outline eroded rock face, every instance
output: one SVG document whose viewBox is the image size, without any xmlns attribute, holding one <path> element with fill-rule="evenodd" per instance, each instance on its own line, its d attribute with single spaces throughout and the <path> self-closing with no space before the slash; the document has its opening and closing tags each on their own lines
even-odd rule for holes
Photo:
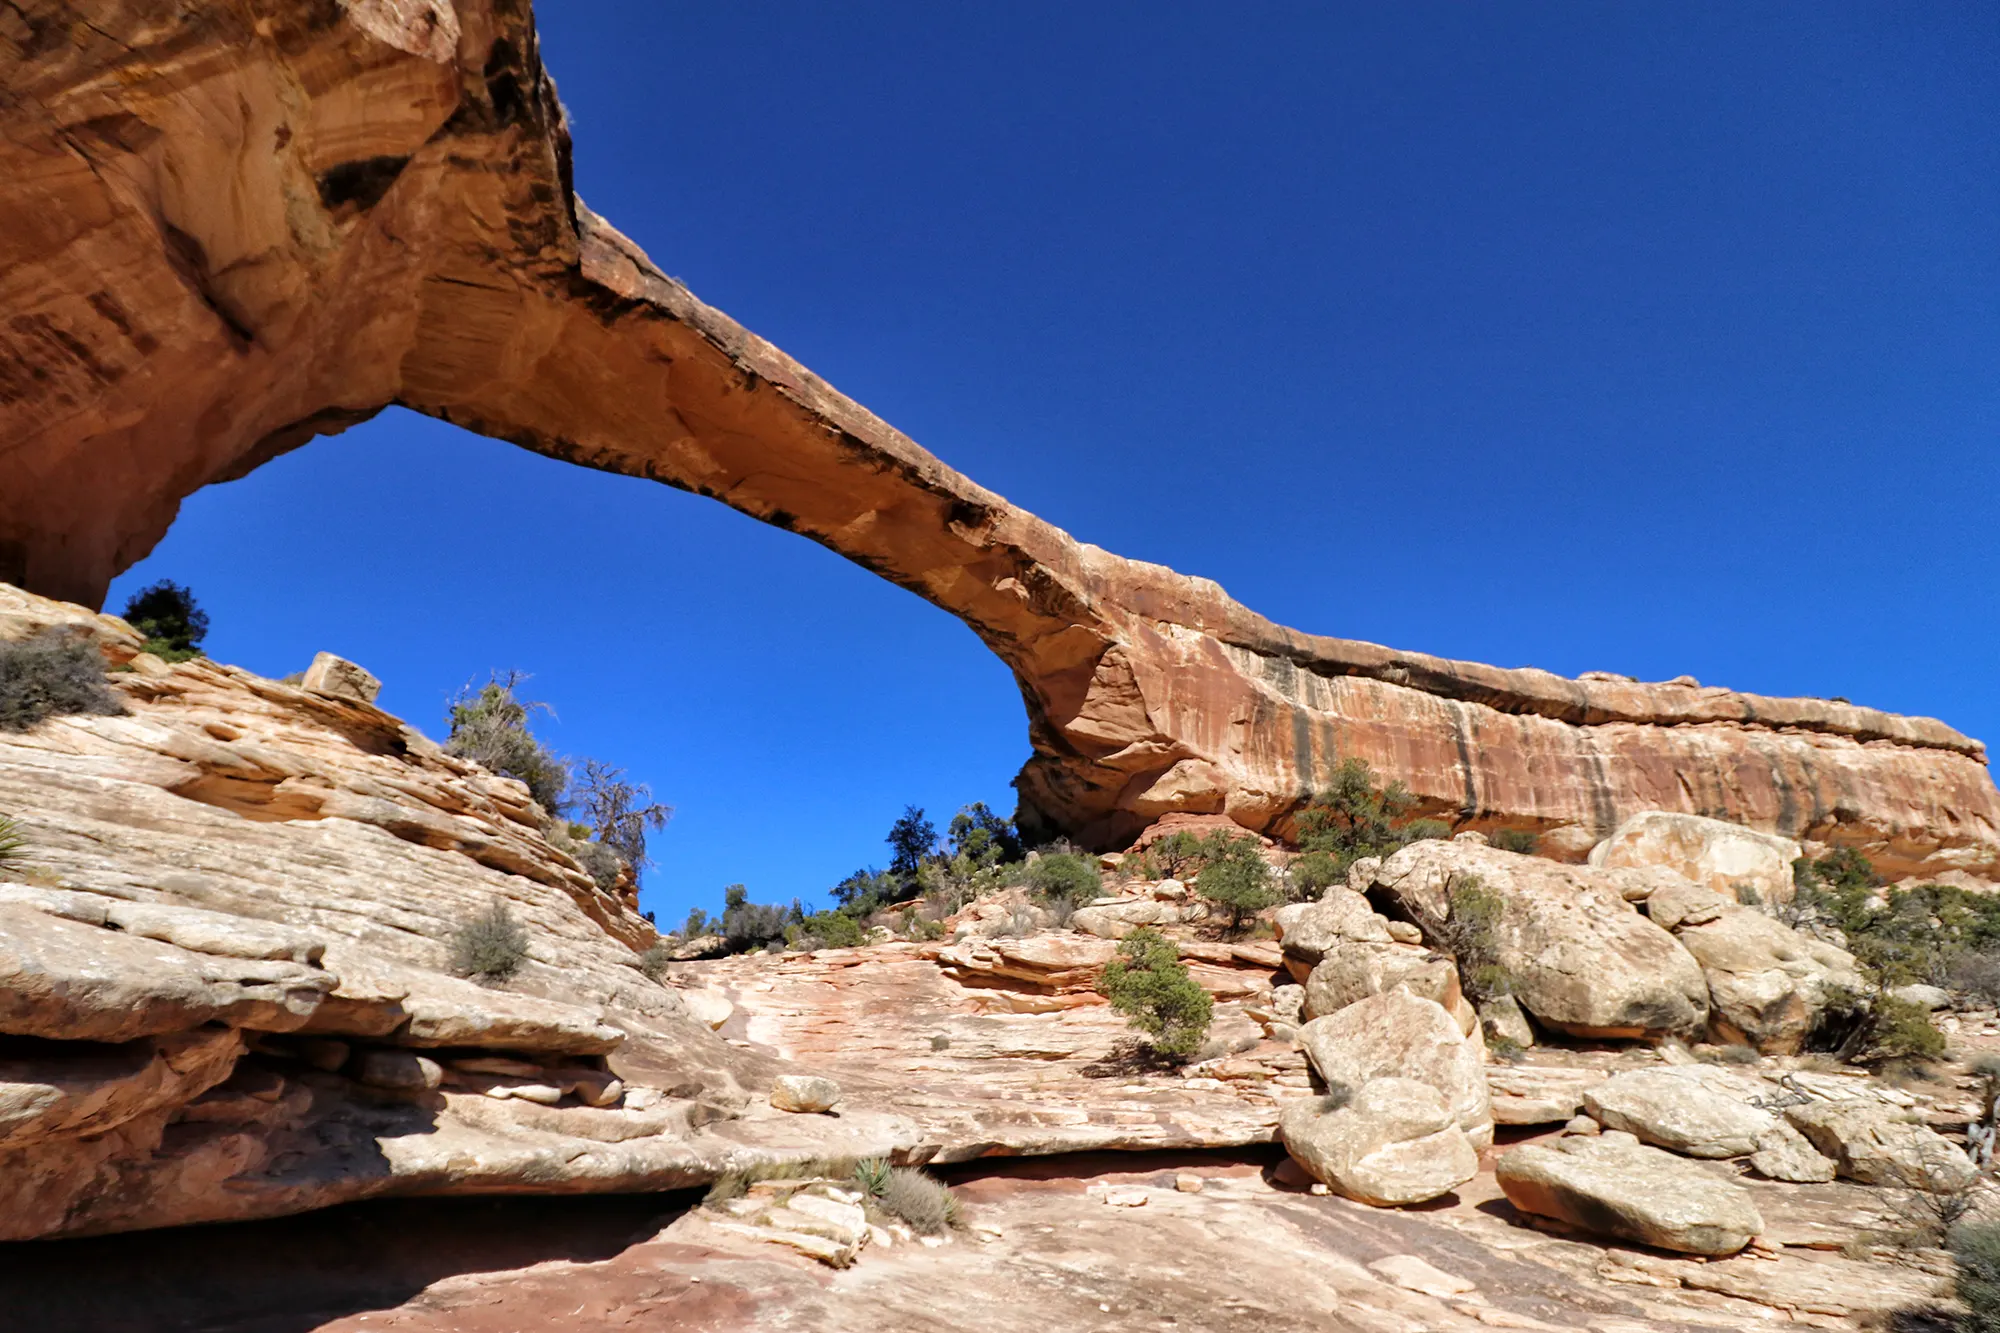
<svg viewBox="0 0 2000 1333">
<path fill-rule="evenodd" d="M 1242 608 L 1213 583 L 1086 546 L 962 476 L 763 340 L 697 300 L 573 194 L 567 126 L 543 68 L 529 8 L 480 0 L 327 6 L 283 0 L 249 11 L 205 5 L 163 24 L 138 0 L 84 6 L 59 1 L 17 15 L 0 38 L 0 79 L 11 95 L 0 140 L 0 230 L 11 320 L 0 336 L 0 580 L 90 604 L 167 530 L 184 495 L 398 403 L 553 456 L 702 493 L 828 546 L 962 618 L 1014 670 L 1026 701 L 1033 754 L 1018 782 L 1029 824 L 1110 850 L 1165 813 L 1225 816 L 1254 831 L 1284 833 L 1301 799 L 1345 757 L 1362 757 L 1456 822 L 1541 830 L 1548 848 L 1578 855 L 1639 811 L 1711 812 L 1767 832 L 1857 844 L 1890 876 L 1953 871 L 2000 879 L 2000 805 L 1978 744 L 1941 724 L 1823 700 L 1762 698 L 1720 689 L 1502 669 L 1299 633 Z"/>
<path fill-rule="evenodd" d="M 1697 1031 L 1708 1016 L 1708 985 L 1696 960 L 1667 933 L 1628 904 L 1615 881 L 1617 875 L 1457 840 L 1416 842 L 1395 853 L 1373 874 L 1374 891 L 1418 921 L 1445 917 L 1453 886 L 1474 878 L 1504 904 L 1493 933 L 1497 960 L 1512 977 L 1516 999 L 1540 1024 L 1579 1036 L 1636 1037 Z"/>
</svg>

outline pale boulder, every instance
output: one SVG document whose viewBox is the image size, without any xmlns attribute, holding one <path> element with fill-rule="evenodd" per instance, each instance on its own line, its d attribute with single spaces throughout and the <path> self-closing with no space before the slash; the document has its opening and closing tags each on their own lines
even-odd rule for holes
<svg viewBox="0 0 2000 1333">
<path fill-rule="evenodd" d="M 301 684 L 306 690 L 359 703 L 372 705 L 381 692 L 381 680 L 357 664 L 322 650 L 318 653 L 304 674 Z"/>
<path fill-rule="evenodd" d="M 734 1004 L 719 992 L 708 989 L 690 989 L 680 993 L 682 1001 L 690 1017 L 711 1030 L 720 1030 L 734 1014 Z"/>
<path fill-rule="evenodd" d="M 1304 982 L 1329 951 L 1344 943 L 1389 944 L 1394 940 L 1388 920 L 1374 911 L 1362 895 L 1344 887 L 1333 886 L 1317 902 L 1292 904 L 1278 910 L 1276 923 L 1286 965 L 1297 981 Z"/>
<path fill-rule="evenodd" d="M 1567 1136 L 1549 1145 L 1521 1145 L 1499 1157 L 1495 1177 L 1509 1200 L 1520 1211 L 1556 1219 L 1593 1233 L 1685 1253 L 1715 1256 L 1737 1253 L 1765 1226 L 1747 1191 L 1700 1166 L 1639 1143 L 1631 1134 L 1612 1131 L 1594 1136 Z"/>
<path fill-rule="evenodd" d="M 1713 818 L 1657 810 L 1640 812 L 1625 820 L 1589 853 L 1589 864 L 1603 868 L 1664 869 L 1698 885 L 1737 900 L 1739 888 L 1749 890 L 1760 903 L 1788 902 L 1793 893 L 1793 864 L 1804 852 L 1799 842 Z"/>
<path fill-rule="evenodd" d="M 1280 1130 L 1289 1154 L 1307 1173 L 1343 1196 L 1376 1206 L 1393 1206 L 1421 1202 L 1444 1195 L 1477 1173 L 1477 1151 L 1436 1088 L 1407 1078 L 1380 1078 L 1366 1084 L 1331 1110 L 1324 1105 L 1341 1099 L 1309 1098 L 1290 1104 L 1283 1113 Z"/>
<path fill-rule="evenodd" d="M 1865 1184 L 1925 1190 L 1939 1194 L 1962 1188 L 1976 1177 L 1976 1169 L 1963 1151 L 1928 1127 L 1919 1116 L 1864 1096 L 1838 1101 L 1817 1101 L 1784 1109 L 1785 1117 L 1817 1151 L 1834 1162 L 1839 1175 Z"/>
<path fill-rule="evenodd" d="M 769 1100 L 773 1108 L 794 1113 L 821 1113 L 830 1111 L 840 1099 L 841 1091 L 837 1081 L 822 1076 L 800 1075 L 780 1075 L 774 1081 Z"/>
<path fill-rule="evenodd" d="M 1637 1070 L 1612 1076 L 1584 1091 L 1585 1111 L 1605 1128 L 1630 1132 L 1641 1141 L 1688 1156 L 1719 1159 L 1746 1156 L 1756 1151 L 1762 1138 L 1779 1123 L 1773 1114 L 1708 1084 L 1699 1066 Z"/>
<path fill-rule="evenodd" d="M 1433 1001 L 1456 1015 L 1463 1004 L 1456 968 L 1450 960 L 1416 946 L 1339 941 L 1330 947 L 1309 974 L 1305 984 L 1303 1015 L 1307 1021 L 1336 1012 L 1361 999 L 1402 986 L 1414 994 Z"/>
<path fill-rule="evenodd" d="M 1469 1040 L 1457 1020 L 1436 1003 L 1399 988 L 1357 1001 L 1331 1015 L 1311 1020 L 1298 1029 L 1298 1042 L 1323 1081 L 1332 1089 L 1354 1093 L 1380 1077 L 1414 1080 L 1434 1088 L 1476 1149 L 1492 1143 L 1493 1118 L 1484 1065 L 1484 1047 L 1476 1038 Z"/>
<path fill-rule="evenodd" d="M 1800 1132 L 1787 1122 L 1780 1120 L 1758 1140 L 1756 1151 L 1748 1158 L 1752 1169 L 1768 1179 L 1796 1183 L 1825 1183 L 1834 1180 L 1838 1172 L 1837 1163 L 1816 1150 Z"/>
<path fill-rule="evenodd" d="M 1496 960 L 1512 977 L 1516 998 L 1540 1025 L 1577 1036 L 1627 1039 L 1697 1031 L 1708 1018 L 1708 984 L 1694 958 L 1668 933 L 1635 910 L 1603 872 L 1467 842 L 1426 840 L 1411 844 L 1386 859 L 1373 878 L 1375 891 L 1390 898 L 1415 921 L 1443 919 L 1453 890 L 1472 877 L 1501 900 L 1502 909 L 1493 931 Z"/>
<path fill-rule="evenodd" d="M 1832 945 L 1809 938 L 1760 911 L 1703 888 L 1685 882 L 1656 892 L 1646 901 L 1646 912 L 1654 923 L 1669 931 L 1700 965 L 1710 996 L 1710 1030 L 1719 1039 L 1749 1044 L 1768 1054 L 1793 1054 L 1800 1050 L 1829 999 L 1843 991 L 1859 991 L 1864 984 L 1852 955 Z"/>
</svg>

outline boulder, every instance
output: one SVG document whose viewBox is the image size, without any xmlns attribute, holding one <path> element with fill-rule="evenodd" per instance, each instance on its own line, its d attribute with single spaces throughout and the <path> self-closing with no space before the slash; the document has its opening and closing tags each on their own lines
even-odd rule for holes
<svg viewBox="0 0 2000 1333">
<path fill-rule="evenodd" d="M 1451 960 L 1417 946 L 1339 941 L 1332 945 L 1309 974 L 1305 984 L 1303 1015 L 1307 1021 L 1330 1014 L 1363 998 L 1403 986 L 1413 994 L 1434 1001 L 1456 1016 L 1464 1004 L 1455 967 Z"/>
<path fill-rule="evenodd" d="M 774 1081 L 769 1100 L 773 1108 L 794 1113 L 821 1113 L 830 1111 L 840 1098 L 841 1091 L 837 1081 L 821 1076 L 779 1075 Z"/>
<path fill-rule="evenodd" d="M 1346 942 L 1389 944 L 1393 938 L 1388 920 L 1375 912 L 1362 895 L 1344 887 L 1333 886 L 1317 902 L 1286 905 L 1275 916 L 1287 968 L 1299 982 L 1304 982 L 1330 949 Z"/>
<path fill-rule="evenodd" d="M 353 1067 L 355 1076 L 360 1082 L 383 1089 L 415 1093 L 437 1089 L 443 1081 L 443 1069 L 437 1061 L 408 1050 L 394 1049 L 372 1049 L 363 1052 L 356 1058 Z"/>
<path fill-rule="evenodd" d="M 1758 1139 L 1756 1150 L 1749 1159 L 1752 1169 L 1768 1179 L 1796 1183 L 1825 1183 L 1834 1180 L 1838 1172 L 1837 1163 L 1816 1150 L 1800 1132 L 1787 1122 L 1779 1120 Z"/>
<path fill-rule="evenodd" d="M 1721 1040 L 1747 1043 L 1768 1054 L 1795 1054 L 1802 1046 L 1832 994 L 1859 989 L 1864 985 L 1852 956 L 1843 950 L 1801 934 L 1770 916 L 1704 888 L 1683 882 L 1656 892 L 1646 900 L 1646 912 L 1654 923 L 1669 931 L 1700 965 L 1710 996 L 1710 1031 Z"/>
<path fill-rule="evenodd" d="M 1502 909 L 1492 934 L 1496 961 L 1511 975 L 1517 1000 L 1540 1025 L 1577 1036 L 1639 1038 L 1699 1030 L 1708 1015 L 1708 985 L 1693 957 L 1664 930 L 1633 909 L 1605 873 L 1468 842 L 1426 840 L 1411 844 L 1387 858 L 1374 876 L 1374 888 L 1417 922 L 1444 918 L 1452 889 L 1472 878 L 1501 899 Z"/>
<path fill-rule="evenodd" d="M 1314 1019 L 1300 1027 L 1297 1041 L 1328 1088 L 1354 1093 L 1378 1078 L 1410 1079 L 1437 1089 L 1455 1120 L 1477 1149 L 1492 1143 L 1493 1119 L 1485 1073 L 1483 1043 L 1468 1039 L 1458 1023 L 1441 1005 L 1400 988 L 1360 1000 L 1328 1016 Z"/>
<path fill-rule="evenodd" d="M 1522 1212 L 1557 1219 L 1592 1233 L 1680 1252 L 1710 1256 L 1734 1254 L 1765 1228 L 1748 1192 L 1702 1167 L 1640 1143 L 1630 1134 L 1612 1131 L 1593 1136 L 1567 1136 L 1547 1145 L 1520 1145 L 1499 1157 L 1495 1177 L 1510 1202 Z"/>
<path fill-rule="evenodd" d="M 1291 1103 L 1282 1115 L 1280 1131 L 1290 1156 L 1313 1177 L 1343 1196 L 1376 1206 L 1391 1206 L 1432 1200 L 1473 1178 L 1478 1168 L 1477 1151 L 1436 1088 L 1406 1078 L 1378 1078 L 1347 1097 L 1309 1098 Z"/>
<path fill-rule="evenodd" d="M 1817 1101 L 1785 1108 L 1784 1115 L 1814 1149 L 1834 1162 L 1838 1174 L 1861 1183 L 1946 1193 L 1967 1186 L 1976 1176 L 1976 1169 L 1962 1150 L 1929 1128 L 1919 1116 L 1864 1096 L 1835 1101 Z"/>
<path fill-rule="evenodd" d="M 689 1015 L 711 1030 L 720 1030 L 734 1014 L 734 1006 L 725 996 L 716 991 L 708 989 L 691 989 L 681 992 L 681 999 Z"/>
<path fill-rule="evenodd" d="M 1534 1043 L 1533 1028 L 1517 1000 L 1510 994 L 1502 994 L 1483 1001 L 1476 1007 L 1482 1033 L 1489 1044 L 1503 1043 L 1522 1048 L 1532 1047 Z"/>
<path fill-rule="evenodd" d="M 1892 988 L 1888 993 L 1893 998 L 1931 1012 L 1949 1009 L 1953 1002 L 1950 992 L 1941 987 L 1919 983 L 1913 983 Z"/>
<path fill-rule="evenodd" d="M 372 705 L 381 692 L 381 680 L 356 664 L 328 652 L 319 652 L 304 674 L 301 683 L 306 690 L 359 703 Z"/>
<path fill-rule="evenodd" d="M 1630 1132 L 1643 1142 L 1692 1157 L 1727 1158 L 1750 1155 L 1779 1121 L 1773 1114 L 1708 1085 L 1699 1066 L 1638 1070 L 1614 1075 L 1584 1092 L 1584 1110 L 1606 1128 Z"/>
<path fill-rule="evenodd" d="M 1495 1124 L 1518 1125 L 1560 1124 L 1577 1115 L 1583 1105 L 1586 1090 L 1606 1076 L 1600 1070 L 1535 1065 L 1524 1063 L 1490 1065 L 1487 1075 Z"/>
<path fill-rule="evenodd" d="M 1631 815 L 1590 852 L 1589 865 L 1610 868 L 1666 869 L 1695 884 L 1739 901 L 1738 888 L 1749 889 L 1760 903 L 1788 902 L 1793 892 L 1793 863 L 1804 853 L 1799 843 L 1787 838 L 1704 816 L 1653 810 Z"/>
</svg>

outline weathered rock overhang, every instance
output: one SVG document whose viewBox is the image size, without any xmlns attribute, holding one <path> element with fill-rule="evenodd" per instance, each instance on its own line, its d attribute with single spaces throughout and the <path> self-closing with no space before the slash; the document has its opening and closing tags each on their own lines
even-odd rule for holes
<svg viewBox="0 0 2000 1333">
<path fill-rule="evenodd" d="M 1359 754 L 1460 824 L 1533 828 L 1580 849 L 1637 808 L 1676 808 L 1865 847 L 1893 872 L 2000 876 L 2000 808 L 1980 745 L 1941 723 L 1842 704 L 1488 667 L 1289 631 L 1240 606 L 1214 584 L 1087 546 L 971 481 L 666 275 L 574 194 L 564 114 L 540 59 L 531 8 L 517 0 L 261 0 L 241 5 L 31 0 L 0 14 L 0 293 L 0 580 L 87 604 L 161 539 L 186 495 L 397 403 L 554 457 L 695 491 L 818 542 L 963 619 L 1016 673 L 1035 751 L 1019 782 L 1028 822 L 1109 846 L 1168 810 L 1218 812 L 1275 832 L 1339 757 Z"/>
</svg>

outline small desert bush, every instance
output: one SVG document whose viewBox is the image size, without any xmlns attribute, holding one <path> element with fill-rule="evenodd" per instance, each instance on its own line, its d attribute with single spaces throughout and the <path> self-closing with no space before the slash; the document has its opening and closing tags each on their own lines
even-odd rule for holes
<svg viewBox="0 0 2000 1333">
<path fill-rule="evenodd" d="M 189 589 L 169 581 L 161 581 L 142 590 L 129 599 L 122 617 L 146 639 L 145 650 L 170 663 L 187 661 L 204 655 L 200 646 L 209 628 L 209 617 L 201 609 Z"/>
<path fill-rule="evenodd" d="M 1489 838 L 1490 845 L 1498 849 L 1518 854 L 1531 855 L 1537 852 L 1539 845 L 1539 835 L 1529 830 L 1513 829 L 1501 829 L 1493 833 Z"/>
<path fill-rule="evenodd" d="M 1203 842 L 1205 862 L 1194 883 L 1197 895 L 1228 913 L 1230 931 L 1240 934 L 1247 919 L 1280 901 L 1270 869 L 1260 854 L 1258 839 L 1250 836 L 1232 838 L 1219 832 Z"/>
<path fill-rule="evenodd" d="M 519 780 L 527 786 L 533 799 L 549 812 L 561 810 L 571 777 L 568 764 L 549 750 L 534 736 L 528 724 L 535 710 L 547 711 L 547 705 L 519 698 L 516 690 L 528 678 L 521 672 L 496 673 L 476 691 L 468 686 L 450 704 L 450 732 L 445 748 L 450 754 L 477 762 L 492 771 Z"/>
<path fill-rule="evenodd" d="M 796 902 L 790 909 L 774 904 L 758 904 L 749 901 L 747 888 L 742 883 L 725 887 L 723 912 L 718 921 L 708 923 L 723 936 L 727 950 L 736 953 L 779 946 L 785 938 L 788 927 L 803 922 L 805 914 Z"/>
<path fill-rule="evenodd" d="M 854 917 L 842 913 L 821 911 L 807 917 L 785 928 L 785 940 L 789 947 L 811 950 L 823 948 L 846 948 L 859 946 L 865 941 L 861 925 Z"/>
<path fill-rule="evenodd" d="M 1390 854 L 1413 841 L 1444 837 L 1450 830 L 1440 821 L 1410 818 L 1419 802 L 1399 780 L 1379 787 L 1368 763 L 1352 756 L 1339 764 L 1328 787 L 1310 800 L 1297 816 L 1298 842 L 1301 852 L 1324 854 L 1326 862 L 1314 862 L 1310 875 L 1337 883 L 1356 859 Z"/>
<path fill-rule="evenodd" d="M 1310 851 L 1294 857 L 1288 866 L 1286 873 L 1289 895 L 1294 901 L 1319 898 L 1330 887 L 1346 883 L 1346 874 L 1334 856 L 1324 851 Z"/>
<path fill-rule="evenodd" d="M 528 955 L 528 935 L 504 901 L 496 900 L 488 910 L 464 921 L 452 934 L 451 968 L 457 975 L 489 981 L 503 981 L 517 972 Z"/>
<path fill-rule="evenodd" d="M 1123 940 L 1101 976 L 1100 989 L 1116 1012 L 1126 1015 L 1133 1026 L 1145 1034 L 1154 1050 L 1169 1057 L 1188 1057 L 1200 1048 L 1212 1017 L 1213 999 L 1190 975 L 1178 958 L 1177 946 L 1154 930 L 1141 927 Z"/>
<path fill-rule="evenodd" d="M 16 821 L 0 815 L 0 866 L 18 859 L 27 845 L 27 840 Z"/>
<path fill-rule="evenodd" d="M 1957 1264 L 1954 1293 L 1967 1308 L 1967 1317 L 1959 1324 L 1963 1333 L 2000 1333 L 2000 1222 L 1973 1222 L 1960 1225 L 1949 1236 L 1947 1244 Z"/>
<path fill-rule="evenodd" d="M 650 980 L 659 981 L 674 960 L 668 946 L 661 942 L 656 942 L 638 955 L 636 966 L 640 972 Z"/>
<path fill-rule="evenodd" d="M 127 711 L 106 685 L 106 672 L 101 654 L 89 636 L 52 628 L 21 642 L 0 644 L 0 731 L 26 732 L 51 717 L 74 715 L 119 715 Z"/>
<path fill-rule="evenodd" d="M 1504 912 L 1504 901 L 1499 894 L 1486 888 L 1475 874 L 1454 874 L 1446 885 L 1446 911 L 1442 917 L 1427 916 L 1417 923 L 1431 946 L 1451 956 L 1458 968 L 1461 987 L 1475 1003 L 1512 992 L 1513 980 L 1498 960 L 1498 926 Z"/>
<path fill-rule="evenodd" d="M 857 1165 L 853 1179 L 880 1211 L 904 1222 L 920 1235 L 938 1235 L 957 1224 L 959 1217 L 958 1204 L 947 1186 L 919 1169 L 889 1166 L 879 1159 L 870 1159 Z"/>
<path fill-rule="evenodd" d="M 1036 895 L 1049 902 L 1064 900 L 1076 905 L 1096 897 L 1102 890 L 1102 876 L 1093 860 L 1081 854 L 1072 852 L 1043 852 L 1026 867 L 1025 882 Z"/>
</svg>

